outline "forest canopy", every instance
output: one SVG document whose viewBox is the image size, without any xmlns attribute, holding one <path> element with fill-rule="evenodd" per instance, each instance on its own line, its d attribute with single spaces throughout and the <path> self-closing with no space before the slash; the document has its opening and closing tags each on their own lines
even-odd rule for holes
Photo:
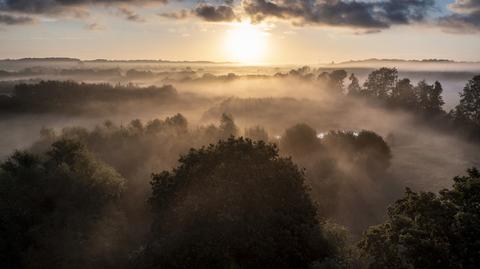
<svg viewBox="0 0 480 269">
<path fill-rule="evenodd" d="M 313 68 L 306 66 L 287 71 L 272 69 L 271 75 L 218 73 L 182 68 L 163 71 L 145 69 L 97 70 L 96 77 L 119 76 L 145 82 L 140 84 L 38 80 L 4 83 L 0 95 L 0 123 L 9 127 L 1 130 L 7 149 L 18 148 L 12 153 L 6 149 L 0 165 L 0 267 L 11 268 L 358 268 L 475 268 L 479 251 L 478 170 L 471 167 L 465 176 L 455 176 L 453 188 L 445 189 L 447 180 L 478 163 L 478 142 L 480 127 L 479 76 L 473 76 L 461 90 L 458 105 L 446 106 L 445 85 L 438 80 L 409 78 L 394 68 L 381 68 L 361 75 L 349 70 Z M 56 70 L 62 76 L 91 76 L 92 71 Z M 269 87 L 279 87 L 274 94 L 260 92 Z"/>
</svg>

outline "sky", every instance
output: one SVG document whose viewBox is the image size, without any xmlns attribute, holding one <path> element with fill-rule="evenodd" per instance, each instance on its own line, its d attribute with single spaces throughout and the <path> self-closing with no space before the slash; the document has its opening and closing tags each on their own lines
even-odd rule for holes
<svg viewBox="0 0 480 269">
<path fill-rule="evenodd" d="M 70 57 L 84 59 L 146 59 L 232 61 L 253 64 L 314 64 L 373 58 L 406 59 L 450 59 L 460 61 L 480 61 L 480 0 L 301 0 L 215 0 L 207 1 L 177 0 L 0 0 L 0 58 L 47 57 Z"/>
</svg>

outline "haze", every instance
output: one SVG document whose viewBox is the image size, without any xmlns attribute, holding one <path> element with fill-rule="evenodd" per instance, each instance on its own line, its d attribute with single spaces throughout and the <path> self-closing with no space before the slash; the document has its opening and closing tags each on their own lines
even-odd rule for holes
<svg viewBox="0 0 480 269">
<path fill-rule="evenodd" d="M 480 2 L 475 0 L 379 0 L 210 0 L 206 1 L 176 0 L 0 0 L 0 268 L 47 268 L 286 269 L 476 268 L 480 262 L 480 97 Z"/>
</svg>

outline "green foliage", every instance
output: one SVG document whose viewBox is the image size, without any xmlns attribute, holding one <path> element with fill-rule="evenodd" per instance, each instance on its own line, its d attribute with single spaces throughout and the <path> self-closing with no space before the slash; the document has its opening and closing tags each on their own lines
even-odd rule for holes
<svg viewBox="0 0 480 269">
<path fill-rule="evenodd" d="M 365 234 L 359 245 L 365 256 L 370 259 L 370 268 L 460 268 L 469 269 L 477 268 L 480 261 L 479 255 L 480 249 L 480 172 L 476 169 L 470 169 L 467 176 L 454 178 L 454 184 L 452 190 L 444 190 L 437 194 L 426 192 L 417 193 L 407 189 L 405 196 L 388 209 L 388 220 L 383 224 L 370 228 Z"/>
<path fill-rule="evenodd" d="M 307 268 L 310 263 L 316 260 L 321 260 L 332 251 L 323 235 L 316 209 L 310 198 L 303 173 L 288 159 L 279 157 L 276 146 L 241 138 L 237 139 L 231 138 L 205 148 L 193 149 L 179 160 L 180 165 L 172 171 L 154 175 L 152 181 L 153 193 L 150 201 L 154 218 L 150 242 L 137 261 L 138 268 Z"/>
<path fill-rule="evenodd" d="M 24 152 L 16 152 L 1 165 L 0 176 L 0 268 L 103 268 L 113 265 L 109 260 L 117 253 L 117 240 L 121 240 L 118 233 L 111 231 L 122 227 L 110 227 L 101 232 L 109 218 L 121 216 L 114 206 L 123 191 L 124 179 L 111 168 L 95 160 L 82 144 L 69 140 L 61 140 L 54 143 L 43 158 Z M 99 236 L 103 241 L 101 247 L 97 247 Z"/>
</svg>

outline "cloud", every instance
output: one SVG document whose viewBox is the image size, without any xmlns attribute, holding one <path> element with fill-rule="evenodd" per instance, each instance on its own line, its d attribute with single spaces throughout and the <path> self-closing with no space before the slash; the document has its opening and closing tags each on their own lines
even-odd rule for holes
<svg viewBox="0 0 480 269">
<path fill-rule="evenodd" d="M 187 7 L 176 12 L 158 13 L 159 16 L 169 19 L 185 19 L 196 17 L 209 22 L 229 22 L 242 19 L 249 19 L 256 23 L 266 20 L 273 19 L 287 21 L 297 26 L 309 25 L 343 27 L 354 29 L 356 33 L 375 33 L 396 25 L 427 24 L 436 26 L 450 32 L 467 33 L 480 31 L 480 0 L 456 0 L 448 6 L 450 13 L 439 15 L 436 8 L 439 1 L 431 0 L 234 0 L 198 0 L 199 4 L 195 6 L 196 1 L 186 0 L 0 0 L 0 24 L 7 25 L 27 24 L 35 22 L 35 16 L 51 16 L 66 15 L 82 16 L 87 15 L 92 6 L 112 7 L 119 11 L 115 13 L 131 21 L 138 22 L 146 21 L 134 9 L 141 8 L 149 4 L 164 4 L 170 1 L 182 1 Z"/>
<path fill-rule="evenodd" d="M 206 3 L 202 3 L 198 5 L 191 10 L 183 9 L 177 12 L 159 13 L 158 15 L 165 18 L 172 19 L 185 19 L 191 17 L 197 17 L 203 20 L 211 22 L 228 22 L 236 20 L 238 18 L 233 9 L 233 1 L 227 1 L 223 4 L 216 6 Z"/>
<path fill-rule="evenodd" d="M 381 29 L 388 28 L 393 25 L 404 24 L 409 24 L 425 20 L 429 12 L 434 6 L 434 0 L 407 0 L 367 1 L 325 0 L 324 1 L 310 0 L 279 0 L 275 1 L 263 0 L 244 0 L 242 4 L 246 13 L 253 21 L 258 22 L 270 18 L 290 20 L 297 25 L 316 25 L 343 26 L 355 28 L 366 28 Z"/>
<path fill-rule="evenodd" d="M 9 25 L 20 25 L 31 24 L 35 23 L 35 20 L 33 18 L 26 16 L 14 16 L 7 14 L 0 14 L 0 24 Z"/>
<path fill-rule="evenodd" d="M 448 7 L 455 13 L 443 17 L 438 20 L 440 26 L 448 32 L 459 33 L 473 33 L 480 32 L 480 0 L 457 0 Z"/>
<path fill-rule="evenodd" d="M 124 7 L 119 7 L 118 9 L 121 15 L 123 15 L 127 20 L 137 22 L 145 22 L 145 18 L 144 20 L 142 17 L 132 10 L 128 8 Z"/>
<path fill-rule="evenodd" d="M 160 3 L 165 4 L 169 0 L 0 0 L 0 11 L 9 12 L 17 12 L 29 14 L 55 14 L 67 12 L 76 12 L 77 9 L 85 8 L 92 5 L 103 5 L 107 6 L 118 5 L 141 5 L 149 3 Z"/>
<path fill-rule="evenodd" d="M 215 6 L 208 4 L 204 3 L 197 6 L 193 11 L 196 16 L 201 18 L 207 21 L 214 22 L 220 22 L 225 21 L 227 22 L 236 20 L 237 18 L 231 6 L 227 5 L 223 5 Z"/>
<path fill-rule="evenodd" d="M 455 2 L 449 5 L 450 8 L 455 11 L 459 13 L 474 13 L 479 11 L 480 9 L 480 0 L 456 0 Z"/>
</svg>

